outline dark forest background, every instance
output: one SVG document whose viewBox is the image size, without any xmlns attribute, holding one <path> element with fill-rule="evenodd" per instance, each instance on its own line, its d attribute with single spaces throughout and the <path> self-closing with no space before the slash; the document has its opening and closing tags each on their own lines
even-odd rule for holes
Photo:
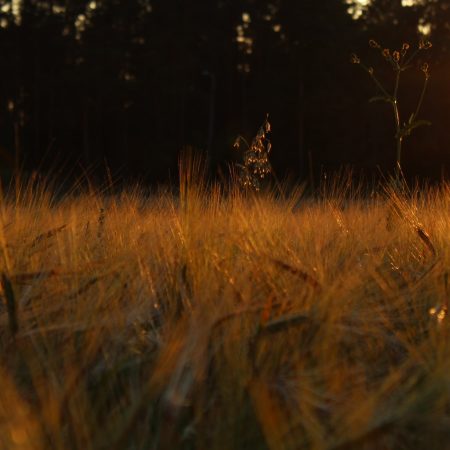
<svg viewBox="0 0 450 450">
<path fill-rule="evenodd" d="M 416 46 L 424 30 L 434 47 L 422 55 L 430 62 L 431 78 L 422 114 L 433 126 L 418 129 L 404 144 L 403 165 L 407 175 L 438 179 L 450 172 L 450 0 L 423 0 L 412 6 L 402 0 L 375 0 L 363 10 L 343 0 L 56 0 L 0 0 L 0 168 L 5 175 L 18 165 L 26 171 L 59 167 L 73 174 L 89 171 L 103 171 L 106 164 L 118 177 L 138 177 L 150 182 L 162 182 L 176 176 L 178 155 L 182 148 L 191 147 L 206 153 L 212 174 L 239 156 L 232 146 L 238 134 L 251 139 L 268 112 L 272 123 L 273 165 L 280 179 L 289 174 L 299 180 L 308 177 L 310 162 L 315 176 L 346 165 L 368 173 L 393 166 L 395 155 L 392 114 L 388 105 L 367 103 L 376 92 L 367 74 L 350 64 L 350 53 L 355 52 L 386 80 L 392 77 L 389 67 L 367 43 L 371 37 L 390 49 L 400 47 L 404 41 Z M 411 109 L 419 94 L 423 76 L 418 68 L 406 73 L 400 96 L 405 107 Z"/>
</svg>

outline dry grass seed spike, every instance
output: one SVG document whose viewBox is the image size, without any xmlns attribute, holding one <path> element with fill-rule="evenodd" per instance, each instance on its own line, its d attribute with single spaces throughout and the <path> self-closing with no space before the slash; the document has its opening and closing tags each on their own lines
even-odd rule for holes
<svg viewBox="0 0 450 450">
<path fill-rule="evenodd" d="M 246 147 L 243 152 L 243 164 L 236 164 L 239 170 L 238 174 L 240 186 L 245 190 L 256 191 L 260 191 L 261 187 L 261 182 L 269 176 L 272 172 L 272 168 L 269 160 L 269 156 L 272 146 L 268 136 L 271 131 L 271 125 L 269 121 L 268 113 L 265 120 L 259 129 L 250 146 L 246 139 L 239 135 L 234 144 L 234 148 L 240 150 L 242 142 Z"/>
</svg>

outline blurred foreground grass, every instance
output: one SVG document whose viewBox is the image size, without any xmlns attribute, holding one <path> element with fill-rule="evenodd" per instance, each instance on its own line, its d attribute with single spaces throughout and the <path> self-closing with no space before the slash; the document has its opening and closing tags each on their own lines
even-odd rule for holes
<svg viewBox="0 0 450 450">
<path fill-rule="evenodd" d="M 218 187 L 205 188 L 195 182 L 196 170 L 187 171 L 182 179 L 180 197 L 167 194 L 145 196 L 136 189 L 113 197 L 90 192 L 54 202 L 48 188 L 25 188 L 14 198 L 5 196 L 0 205 L 0 230 L 2 293 L 0 311 L 0 449 L 18 449 L 272 449 L 450 449 L 450 324 L 447 316 L 450 260 L 450 187 L 413 194 L 390 188 L 368 200 L 334 188 L 316 200 L 260 194 L 257 198 L 244 197 L 236 191 L 223 195 Z"/>
</svg>

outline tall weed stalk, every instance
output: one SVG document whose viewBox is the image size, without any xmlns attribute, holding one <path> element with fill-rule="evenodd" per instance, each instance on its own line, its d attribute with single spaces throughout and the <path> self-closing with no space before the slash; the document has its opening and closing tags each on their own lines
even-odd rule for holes
<svg viewBox="0 0 450 450">
<path fill-rule="evenodd" d="M 401 50 L 392 50 L 388 48 L 383 48 L 379 43 L 374 40 L 369 40 L 370 47 L 378 51 L 384 61 L 388 63 L 394 74 L 393 86 L 390 88 L 382 82 L 375 72 L 374 68 L 363 63 L 359 57 L 355 54 L 351 54 L 351 62 L 359 66 L 366 72 L 367 72 L 375 85 L 377 90 L 377 95 L 371 98 L 369 102 L 376 102 L 380 101 L 385 102 L 390 105 L 392 109 L 395 128 L 396 158 L 396 174 L 399 178 L 401 174 L 402 145 L 405 137 L 409 136 L 414 129 L 426 125 L 430 125 L 430 121 L 418 119 L 430 78 L 429 64 L 425 62 L 420 65 L 420 69 L 423 73 L 424 77 L 422 87 L 417 102 L 416 107 L 410 114 L 408 119 L 404 121 L 400 110 L 399 95 L 401 77 L 404 72 L 411 68 L 416 57 L 422 52 L 429 49 L 433 46 L 429 41 L 421 40 L 416 48 L 412 52 L 408 43 L 403 43 Z"/>
</svg>

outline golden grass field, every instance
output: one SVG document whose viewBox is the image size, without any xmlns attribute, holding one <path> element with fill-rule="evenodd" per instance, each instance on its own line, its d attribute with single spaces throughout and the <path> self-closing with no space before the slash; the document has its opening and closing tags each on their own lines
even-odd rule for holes
<svg viewBox="0 0 450 450">
<path fill-rule="evenodd" d="M 450 252 L 450 186 L 413 193 L 388 186 L 368 198 L 335 186 L 314 199 L 295 194 L 246 196 L 235 190 L 224 194 L 219 187 L 206 187 L 195 181 L 196 169 L 183 175 L 180 196 L 162 192 L 148 197 L 137 189 L 109 196 L 93 190 L 54 201 L 49 188 L 23 186 L 16 196 L 4 196 L 0 208 L 2 300 L 0 306 L 0 448 L 11 450 L 166 449 L 269 450 L 312 449 L 349 450 L 450 449 L 450 329 L 448 315 Z"/>
</svg>

